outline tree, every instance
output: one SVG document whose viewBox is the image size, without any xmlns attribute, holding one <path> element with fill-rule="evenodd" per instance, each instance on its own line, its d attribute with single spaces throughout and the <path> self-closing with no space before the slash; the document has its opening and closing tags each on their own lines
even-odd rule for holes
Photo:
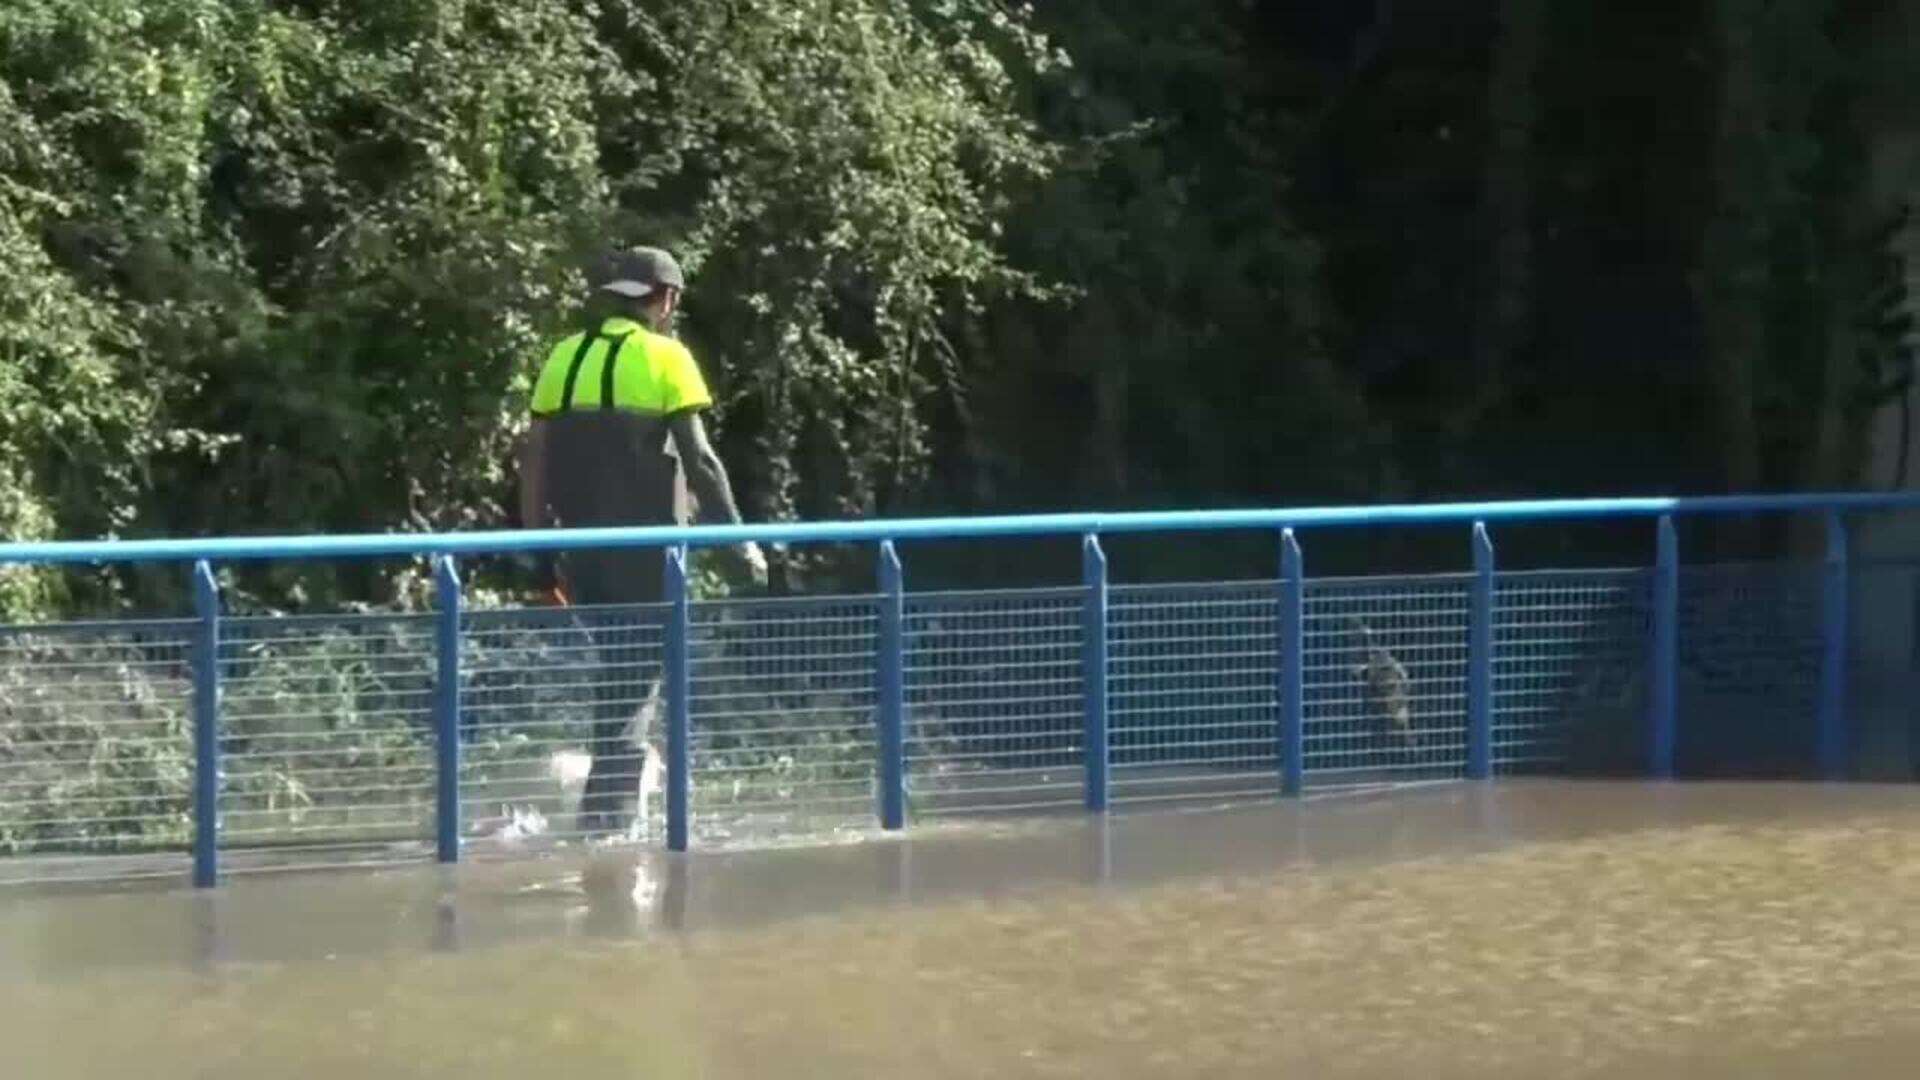
<svg viewBox="0 0 1920 1080">
<path fill-rule="evenodd" d="M 582 292 L 579 257 L 600 244 L 645 241 L 676 247 L 697 274 L 688 332 L 724 396 L 717 420 L 730 454 L 758 447 L 764 467 L 744 469 L 750 503 L 771 517 L 868 511 L 880 482 L 908 485 L 924 466 L 924 401 L 944 378 L 941 320 L 998 292 L 1033 287 L 1001 257 L 995 237 L 1011 186 L 1048 168 L 1049 150 L 1011 104 L 1013 70 L 1051 62 L 1044 42 L 989 0 L 679 3 L 650 0 L 102 0 L 87 5 L 31 0 L 0 11 L 1 240 L 8 399 L 0 509 L 13 536 L 453 528 L 507 520 L 510 448 L 523 422 L 525 381 Z M 387 585 L 373 567 L 276 566 L 239 581 L 272 602 L 381 596 Z M 44 588 L 10 577 L 14 606 L 47 603 Z"/>
<path fill-rule="evenodd" d="M 1462 427 L 1475 426 L 1490 407 L 1501 401 L 1507 370 L 1527 341 L 1532 313 L 1534 208 L 1533 178 L 1536 156 L 1534 141 L 1539 111 L 1538 74 L 1544 51 L 1549 14 L 1547 0 L 1501 0 L 1494 40 L 1486 106 L 1489 130 L 1481 205 L 1482 235 L 1488 256 L 1474 345 L 1475 357 L 1470 376 L 1477 381 L 1476 407 L 1461 411 Z"/>
<path fill-rule="evenodd" d="M 1173 22 L 1152 3 L 1049 9 L 1042 16 L 1048 32 L 1073 59 L 1072 65 L 1032 84 L 1030 107 L 1048 134 L 1076 149 L 1057 174 L 1022 205 L 1007 241 L 1017 261 L 1075 290 L 1064 302 L 1003 305 L 976 346 L 973 391 L 1000 461 L 989 497 L 1013 505 L 1247 502 L 1350 495 L 1368 489 L 1376 439 L 1356 386 L 1337 367 L 1329 339 L 1320 244 L 1296 218 L 1293 206 L 1294 157 L 1319 92 L 1306 70 L 1262 34 L 1257 14 L 1236 3 L 1190 4 Z"/>
<path fill-rule="evenodd" d="M 1905 55 L 1895 60 L 1873 47 L 1886 5 L 1870 2 L 1780 4 L 1722 0 L 1715 7 L 1720 83 L 1716 161 L 1717 211 L 1707 229 L 1697 286 L 1712 335 L 1713 407 L 1724 436 L 1724 481 L 1737 491 L 1763 487 L 1817 489 L 1851 485 L 1861 470 L 1867 420 L 1886 398 L 1903 344 L 1903 282 L 1889 255 L 1902 213 L 1897 184 L 1891 200 L 1872 168 L 1878 131 L 1873 116 L 1906 90 Z"/>
</svg>

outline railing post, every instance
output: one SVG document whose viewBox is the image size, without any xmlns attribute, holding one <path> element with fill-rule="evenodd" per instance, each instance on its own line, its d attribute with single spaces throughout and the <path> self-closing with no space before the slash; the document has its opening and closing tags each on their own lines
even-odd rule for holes
<svg viewBox="0 0 1920 1080">
<path fill-rule="evenodd" d="M 1658 524 L 1657 556 L 1653 579 L 1651 683 L 1649 701 L 1650 745 L 1650 772 L 1655 779 L 1670 779 L 1674 776 L 1677 716 L 1679 649 L 1679 552 L 1677 532 L 1672 516 L 1660 517 Z"/>
<path fill-rule="evenodd" d="M 665 598 L 672 607 L 665 638 L 665 664 L 668 721 L 667 742 L 667 846 L 670 851 L 685 852 L 689 845 L 689 807 L 691 748 L 690 697 L 690 615 L 687 573 L 687 549 L 683 544 L 669 548 L 665 561 Z"/>
<path fill-rule="evenodd" d="M 433 698 L 436 754 L 436 832 L 438 861 L 449 864 L 459 862 L 461 805 L 460 800 L 460 631 L 462 606 L 461 583 L 453 556 L 443 555 L 434 560 L 437 601 L 436 634 L 437 673 Z"/>
<path fill-rule="evenodd" d="M 878 773 L 880 789 L 879 814 L 882 829 L 897 830 L 905 825 L 905 776 L 904 586 L 902 565 L 892 540 L 880 543 L 878 572 L 880 591 L 876 648 L 876 687 L 878 698 Z"/>
<path fill-rule="evenodd" d="M 195 754 L 194 799 L 193 883 L 197 888 L 211 888 L 218 884 L 218 812 L 220 759 L 219 748 L 219 653 L 221 612 L 218 586 L 208 561 L 200 560 L 194 565 L 193 582 L 194 605 L 198 621 L 192 652 L 193 694 L 193 732 Z"/>
<path fill-rule="evenodd" d="M 1850 576 L 1847 526 L 1839 511 L 1829 511 L 1826 518 L 1826 552 L 1824 568 L 1823 656 L 1819 724 L 1819 762 L 1822 775 L 1829 780 L 1843 779 L 1847 771 L 1847 743 L 1846 698 L 1848 670 Z"/>
<path fill-rule="evenodd" d="M 1110 775 L 1108 663 L 1108 574 L 1106 558 L 1096 535 L 1089 532 L 1083 538 L 1083 578 L 1085 589 L 1083 604 L 1082 661 L 1084 713 L 1085 803 L 1089 811 L 1102 812 L 1108 809 L 1110 792 Z"/>
<path fill-rule="evenodd" d="M 1279 651 L 1279 755 L 1282 771 L 1282 793 L 1288 796 L 1300 796 L 1304 789 L 1304 577 L 1302 552 L 1292 528 L 1283 530 L 1277 643 Z"/>
<path fill-rule="evenodd" d="M 1467 777 L 1482 780 L 1490 778 L 1492 769 L 1493 670 L 1494 633 L 1495 553 L 1485 522 L 1475 522 L 1472 536 L 1474 576 L 1471 588 L 1469 640 Z"/>
</svg>

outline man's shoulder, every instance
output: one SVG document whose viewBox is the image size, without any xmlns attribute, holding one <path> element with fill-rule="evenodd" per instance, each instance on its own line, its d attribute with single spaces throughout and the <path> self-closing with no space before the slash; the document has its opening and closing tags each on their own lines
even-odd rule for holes
<svg viewBox="0 0 1920 1080">
<path fill-rule="evenodd" d="M 555 340 L 548 351 L 548 362 L 569 357 L 577 350 L 587 335 L 585 331 L 576 331 L 566 336 Z"/>
<path fill-rule="evenodd" d="M 674 337 L 659 333 L 649 328 L 640 327 L 637 332 L 648 350 L 658 357 L 688 363 L 693 361 L 692 353 L 686 344 Z"/>
</svg>

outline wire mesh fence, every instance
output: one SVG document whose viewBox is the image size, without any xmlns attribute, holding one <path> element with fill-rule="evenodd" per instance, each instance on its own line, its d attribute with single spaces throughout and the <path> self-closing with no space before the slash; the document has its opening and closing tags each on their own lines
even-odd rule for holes
<svg viewBox="0 0 1920 1080">
<path fill-rule="evenodd" d="M 1112 588 L 1109 613 L 1109 673 L 1112 798 L 1116 803 L 1276 794 L 1279 782 L 1277 582 L 1236 582 L 1219 584 L 1120 586 Z"/>
<path fill-rule="evenodd" d="M 1870 778 L 1906 780 L 1920 772 L 1920 561 L 1878 559 L 1854 564 L 1849 590 L 1848 668 L 1845 705 L 1851 724 L 1851 751 Z"/>
<path fill-rule="evenodd" d="M 1651 622 L 1649 573 L 1640 570 L 1542 571 L 1499 574 L 1495 587 L 1492 725 L 1492 762 L 1495 772 L 1510 774 L 1576 768 L 1587 771 L 1622 770 L 1645 760 L 1647 668 Z"/>
<path fill-rule="evenodd" d="M 877 743 L 874 713 L 876 606 L 873 597 L 839 596 L 813 599 L 721 601 L 694 604 L 690 615 L 692 807 L 695 835 L 717 839 L 763 837 L 871 824 L 875 816 Z"/>
<path fill-rule="evenodd" d="M 1083 589 L 1062 589 L 910 595 L 905 609 L 908 782 L 910 811 L 917 815 L 1078 805 L 1084 789 L 1083 736 L 1084 700 L 1081 667 Z"/>
<path fill-rule="evenodd" d="M 658 686 L 668 604 L 473 611 L 463 619 L 460 779 L 461 818 L 468 846 L 478 853 L 512 852 L 528 846 L 585 840 L 588 836 L 640 839 L 658 836 L 661 815 Z"/>
<path fill-rule="evenodd" d="M 221 683 L 219 816 L 220 844 L 227 849 L 272 849 L 274 866 L 379 858 L 425 858 L 434 816 L 433 696 L 435 651 L 429 616 L 348 615 L 323 617 L 243 617 L 223 621 L 220 648 Z"/>
<path fill-rule="evenodd" d="M 1305 704 L 1304 765 L 1310 782 L 1349 784 L 1450 778 L 1463 775 L 1466 759 L 1469 580 L 1465 575 L 1308 581 L 1305 591 L 1303 673 Z"/>
<path fill-rule="evenodd" d="M 145 623 L 43 625 L 0 627 L 0 853 L 28 858 L 0 860 L 0 881 L 112 878 L 182 873 L 190 840 L 193 766 L 188 658 L 194 625 L 183 620 Z"/>
<path fill-rule="evenodd" d="M 1822 567 L 1808 563 L 1766 562 L 1686 566 L 1680 571 L 1679 626 L 1679 709 L 1688 720 L 1680 730 L 1677 767 L 1683 775 L 1736 774 L 1806 774 L 1816 768 L 1823 637 Z"/>
<path fill-rule="evenodd" d="M 524 852 L 584 841 L 666 842 L 667 829 L 668 659 L 685 645 L 689 830 L 696 843 L 759 842 L 871 828 L 903 787 L 908 818 L 1081 806 L 1277 796 L 1294 779 L 1282 754 L 1297 729 L 1308 786 L 1365 787 L 1494 774 L 1664 771 L 1676 731 L 1680 775 L 1833 773 L 1842 714 L 1919 760 L 1920 561 L 1848 562 L 1840 527 L 1825 562 L 1683 563 L 1667 522 L 1653 568 L 1495 571 L 1487 535 L 1476 532 L 1476 573 L 1306 579 L 1297 641 L 1290 589 L 1270 580 L 1105 586 L 1106 558 L 1090 543 L 1083 584 L 1053 588 L 914 593 L 895 569 L 882 574 L 882 597 L 863 593 L 605 607 L 463 610 L 450 572 L 441 613 L 364 612 L 288 617 L 220 616 L 203 567 L 197 619 L 0 627 L 0 855 L 0 881 L 179 873 L 191 850 L 235 870 Z M 203 832 L 195 781 L 212 775 L 213 830 Z M 196 722 L 210 722 L 216 738 L 196 746 Z M 218 768 L 198 773 L 202 750 Z"/>
</svg>

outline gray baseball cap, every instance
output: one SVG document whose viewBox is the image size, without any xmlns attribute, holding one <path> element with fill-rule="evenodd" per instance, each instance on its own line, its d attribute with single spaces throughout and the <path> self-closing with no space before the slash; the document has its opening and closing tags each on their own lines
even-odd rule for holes
<svg viewBox="0 0 1920 1080">
<path fill-rule="evenodd" d="M 650 247 L 614 251 L 606 256 L 599 270 L 595 287 L 600 290 L 631 298 L 646 298 L 662 287 L 684 290 L 684 277 L 678 262 L 666 250 Z"/>
</svg>

